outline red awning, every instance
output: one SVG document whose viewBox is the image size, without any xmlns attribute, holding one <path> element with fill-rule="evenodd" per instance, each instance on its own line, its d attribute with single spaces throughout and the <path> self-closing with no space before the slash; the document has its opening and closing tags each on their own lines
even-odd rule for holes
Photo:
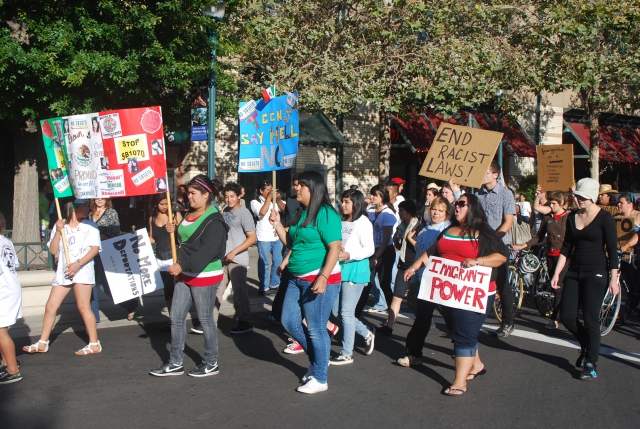
<svg viewBox="0 0 640 429">
<path fill-rule="evenodd" d="M 413 113 L 406 121 L 394 116 L 396 126 L 400 128 L 400 131 L 417 152 L 427 152 L 431 146 L 437 130 L 442 122 L 458 125 L 467 126 L 469 111 L 462 111 L 447 120 L 442 114 L 436 114 L 432 109 L 426 109 L 424 114 Z M 518 124 L 510 126 L 507 118 L 503 118 L 502 129 L 505 144 L 503 148 L 507 156 L 530 157 L 535 157 L 536 153 L 534 145 Z M 497 131 L 498 115 L 477 112 L 472 115 L 479 127 L 485 130 Z"/>
<path fill-rule="evenodd" d="M 599 157 L 600 161 L 613 162 L 640 162 L 640 129 L 610 125 L 599 125 L 599 142 L 600 146 Z M 587 124 L 576 122 L 565 121 L 565 123 L 571 130 L 573 135 L 588 149 L 590 148 L 590 132 Z"/>
</svg>

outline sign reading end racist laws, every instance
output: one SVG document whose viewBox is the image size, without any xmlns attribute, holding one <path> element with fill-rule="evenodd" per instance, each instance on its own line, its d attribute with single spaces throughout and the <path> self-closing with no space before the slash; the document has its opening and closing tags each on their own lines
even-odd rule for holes
<svg viewBox="0 0 640 429">
<path fill-rule="evenodd" d="M 483 130 L 442 122 L 439 128 L 419 174 L 426 177 L 448 181 L 453 178 L 457 184 L 479 188 L 501 140 L 504 133 Z"/>
<path fill-rule="evenodd" d="M 102 250 L 99 254 L 102 261 L 115 304 L 130 300 L 163 288 L 163 284 L 153 250 L 146 229 L 140 229 L 133 233 L 121 235 L 102 242 Z"/>
<path fill-rule="evenodd" d="M 491 268 L 480 266 L 469 268 L 462 268 L 460 262 L 438 257 L 430 256 L 422 277 L 418 298 L 423 300 L 450 307 L 481 313 L 486 312 L 491 274 Z"/>
</svg>

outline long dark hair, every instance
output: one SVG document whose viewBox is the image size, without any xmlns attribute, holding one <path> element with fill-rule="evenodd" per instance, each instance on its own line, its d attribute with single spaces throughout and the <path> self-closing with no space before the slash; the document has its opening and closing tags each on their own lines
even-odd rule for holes
<svg viewBox="0 0 640 429">
<path fill-rule="evenodd" d="M 466 193 L 460 197 L 459 201 L 465 197 L 467 201 L 468 211 L 463 226 L 453 215 L 451 221 L 451 226 L 457 226 L 461 228 L 460 236 L 470 236 L 475 237 L 476 233 L 479 233 L 484 236 L 496 235 L 494 231 L 487 222 L 487 218 L 483 208 L 477 196 L 473 194 Z"/>
<path fill-rule="evenodd" d="M 301 227 L 307 227 L 313 220 L 313 226 L 317 225 L 317 215 L 321 207 L 326 205 L 335 212 L 330 200 L 327 187 L 324 178 L 319 172 L 313 171 L 304 171 L 298 175 L 298 185 L 305 186 L 309 189 L 311 195 L 309 204 L 306 208 L 307 212 L 306 218 L 300 226 Z M 301 204 L 295 215 L 291 225 L 296 225 L 299 221 L 304 209 Z"/>
<path fill-rule="evenodd" d="M 74 207 L 74 203 L 75 202 L 72 201 L 65 203 L 62 210 L 62 216 L 65 221 L 66 224 L 69 224 L 73 217 Z"/>
<path fill-rule="evenodd" d="M 353 206 L 352 221 L 357 221 L 362 215 L 366 216 L 367 205 L 364 200 L 364 195 L 359 191 L 355 189 L 348 189 L 342 193 L 342 199 L 348 198 L 352 202 Z M 342 219 L 346 222 L 350 216 L 343 214 Z"/>
<path fill-rule="evenodd" d="M 161 193 L 157 194 L 154 194 L 152 198 L 150 210 L 151 214 L 151 217 L 155 219 L 159 213 L 157 207 L 159 203 L 163 200 L 167 199 L 166 194 L 167 193 Z"/>
<path fill-rule="evenodd" d="M 394 207 L 391 203 L 388 191 L 384 185 L 379 184 L 372 187 L 370 191 L 370 195 L 377 195 L 382 198 L 382 202 L 395 214 L 396 211 Z"/>
</svg>

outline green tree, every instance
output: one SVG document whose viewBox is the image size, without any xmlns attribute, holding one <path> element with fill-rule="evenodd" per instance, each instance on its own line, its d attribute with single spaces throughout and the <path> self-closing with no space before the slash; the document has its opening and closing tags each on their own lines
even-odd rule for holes
<svg viewBox="0 0 640 429">
<path fill-rule="evenodd" d="M 344 3 L 324 0 L 303 1 L 287 0 L 266 3 L 260 0 L 247 0 L 231 19 L 244 42 L 241 59 L 247 84 L 243 92 L 248 96 L 255 96 L 266 85 L 276 84 L 282 91 L 299 90 L 303 106 L 312 109 L 320 109 L 332 115 L 339 115 L 352 111 L 357 104 L 373 103 L 378 107 L 381 117 L 380 148 L 380 176 L 383 181 L 388 177 L 389 142 L 388 127 L 391 113 L 406 113 L 407 108 L 431 105 L 441 112 L 452 113 L 461 108 L 493 102 L 497 91 L 511 89 L 521 54 L 518 46 L 509 43 L 508 26 L 520 11 L 503 6 L 501 2 L 465 2 L 409 0 L 398 1 L 358 0 Z"/>
<path fill-rule="evenodd" d="M 640 3 L 636 0 L 568 0 L 562 1 L 543 0 L 532 3 L 532 7 L 521 14 L 521 18 L 513 28 L 513 43 L 529 54 L 528 83 L 534 89 L 544 89 L 554 93 L 571 89 L 575 94 L 574 107 L 584 110 L 590 131 L 590 176 L 597 180 L 599 176 L 599 120 L 601 113 L 613 111 L 630 113 L 640 106 L 638 95 L 640 79 Z"/>
</svg>

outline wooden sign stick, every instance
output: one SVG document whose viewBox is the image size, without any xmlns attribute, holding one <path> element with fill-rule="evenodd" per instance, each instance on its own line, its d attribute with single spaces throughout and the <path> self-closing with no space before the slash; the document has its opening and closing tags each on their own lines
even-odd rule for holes
<svg viewBox="0 0 640 429">
<path fill-rule="evenodd" d="M 65 260 L 68 267 L 69 263 L 70 265 L 68 245 L 66 237 L 65 229 L 63 228 L 61 231 L 63 246 L 65 256 Z M 55 200 L 56 207 L 58 216 L 59 219 L 63 219 L 62 214 L 61 216 L 61 211 L 58 198 L 54 198 Z"/>
</svg>

